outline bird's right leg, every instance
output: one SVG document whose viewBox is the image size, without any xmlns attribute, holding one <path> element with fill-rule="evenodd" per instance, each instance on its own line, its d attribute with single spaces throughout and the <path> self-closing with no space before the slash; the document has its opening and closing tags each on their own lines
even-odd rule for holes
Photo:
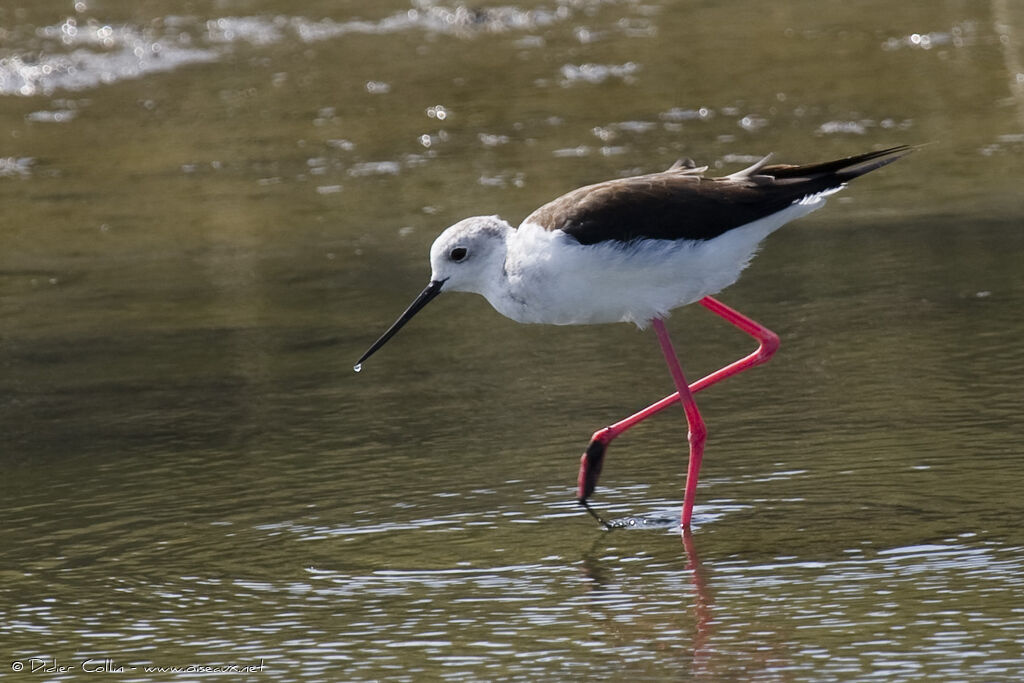
<svg viewBox="0 0 1024 683">
<path fill-rule="evenodd" d="M 699 303 L 757 340 L 758 348 L 746 356 L 696 381 L 689 385 L 690 394 L 694 394 L 726 378 L 767 361 L 779 347 L 779 338 L 774 332 L 711 297 L 705 297 Z M 579 471 L 577 496 L 580 503 L 585 506 L 587 500 L 593 493 L 597 485 L 607 448 L 613 440 L 635 425 L 681 400 L 678 391 L 630 416 L 595 432 L 582 457 Z"/>
</svg>

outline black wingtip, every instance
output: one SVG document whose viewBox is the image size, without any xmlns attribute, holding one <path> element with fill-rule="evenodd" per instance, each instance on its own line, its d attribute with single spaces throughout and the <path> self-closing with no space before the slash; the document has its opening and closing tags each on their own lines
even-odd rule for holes
<svg viewBox="0 0 1024 683">
<path fill-rule="evenodd" d="M 918 148 L 910 145 L 900 145 L 894 147 L 851 157 L 845 160 L 845 164 L 837 170 L 836 174 L 845 180 L 855 178 L 892 163 L 906 156 Z"/>
<path fill-rule="evenodd" d="M 759 170 L 759 173 L 773 178 L 784 183 L 813 179 L 823 179 L 836 180 L 843 183 L 899 160 L 921 146 L 899 145 L 892 147 L 821 163 L 802 165 L 777 165 L 765 166 Z"/>
</svg>

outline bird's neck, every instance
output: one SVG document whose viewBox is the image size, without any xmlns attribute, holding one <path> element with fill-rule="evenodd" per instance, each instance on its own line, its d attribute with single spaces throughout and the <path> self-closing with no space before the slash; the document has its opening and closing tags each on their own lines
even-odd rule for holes
<svg viewBox="0 0 1024 683">
<path fill-rule="evenodd" d="M 537 253 L 544 254 L 546 251 L 531 251 L 535 245 L 529 244 L 532 237 L 521 229 L 517 230 L 510 226 L 507 231 L 504 246 L 494 267 L 495 277 L 490 278 L 485 291 L 481 292 L 498 312 L 518 322 L 534 322 L 530 313 L 531 290 L 540 271 L 544 270 L 543 266 L 545 259 L 536 259 Z M 527 253 L 530 257 L 524 258 Z"/>
</svg>

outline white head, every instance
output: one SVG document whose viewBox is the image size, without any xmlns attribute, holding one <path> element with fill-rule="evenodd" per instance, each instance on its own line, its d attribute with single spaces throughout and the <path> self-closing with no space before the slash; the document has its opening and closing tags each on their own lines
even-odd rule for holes
<svg viewBox="0 0 1024 683">
<path fill-rule="evenodd" d="M 489 284 L 494 283 L 502 271 L 506 255 L 506 240 L 512 228 L 507 222 L 496 216 L 478 216 L 462 220 L 443 231 L 434 242 L 429 253 L 432 271 L 431 281 L 443 283 L 443 291 L 463 291 L 484 293 Z"/>
<path fill-rule="evenodd" d="M 490 286 L 497 285 L 504 268 L 508 236 L 514 229 L 505 221 L 495 216 L 478 216 L 465 219 L 451 226 L 441 233 L 431 246 L 430 257 L 432 272 L 430 283 L 396 321 L 370 348 L 356 363 L 355 368 L 358 372 L 363 362 L 387 341 L 424 306 L 443 291 L 466 291 L 484 294 Z"/>
</svg>

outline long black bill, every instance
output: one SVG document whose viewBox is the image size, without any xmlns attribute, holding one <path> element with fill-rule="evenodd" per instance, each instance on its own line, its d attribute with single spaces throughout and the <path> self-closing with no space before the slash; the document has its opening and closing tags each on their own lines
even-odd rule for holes
<svg viewBox="0 0 1024 683">
<path fill-rule="evenodd" d="M 420 293 L 412 303 L 380 338 L 359 358 L 354 367 L 357 372 L 361 369 L 362 363 L 372 355 L 403 327 L 413 316 L 440 293 L 445 280 L 434 280 Z"/>
</svg>

